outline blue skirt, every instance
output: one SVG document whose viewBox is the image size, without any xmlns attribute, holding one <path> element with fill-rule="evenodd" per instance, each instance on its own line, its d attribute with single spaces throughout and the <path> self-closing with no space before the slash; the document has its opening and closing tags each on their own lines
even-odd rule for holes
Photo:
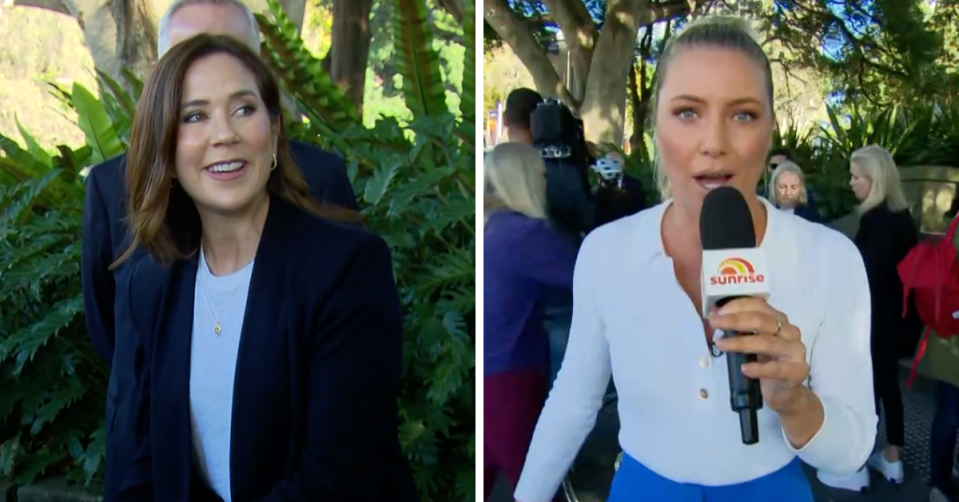
<svg viewBox="0 0 959 502">
<path fill-rule="evenodd" d="M 620 467 L 613 480 L 610 495 L 606 502 L 771 502 L 814 502 L 813 494 L 798 457 L 781 469 L 777 471 L 752 481 L 733 485 L 719 486 L 702 486 L 675 482 L 656 474 L 628 455 L 624 453 Z"/>
</svg>

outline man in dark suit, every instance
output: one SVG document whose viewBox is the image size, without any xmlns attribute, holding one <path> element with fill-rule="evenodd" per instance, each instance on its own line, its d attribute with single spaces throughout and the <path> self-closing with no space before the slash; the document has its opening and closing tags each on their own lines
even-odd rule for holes
<svg viewBox="0 0 959 502">
<path fill-rule="evenodd" d="M 93 346 L 98 354 L 110 367 L 106 416 L 106 458 L 104 492 L 106 502 L 111 501 L 132 461 L 135 445 L 134 430 L 136 387 L 134 370 L 135 342 L 131 333 L 127 295 L 117 295 L 118 285 L 130 279 L 130 260 L 112 271 L 108 268 L 130 242 L 124 219 L 126 215 L 124 185 L 124 155 L 91 168 L 88 176 L 83 231 L 81 275 L 87 324 Z M 172 5 L 159 23 L 158 44 L 160 56 L 174 44 L 202 32 L 229 35 L 249 43 L 252 47 L 259 48 L 259 29 L 251 11 L 240 0 L 179 0 Z M 316 199 L 352 209 L 357 209 L 357 202 L 347 176 L 344 160 L 334 154 L 303 143 L 291 142 L 291 150 Z"/>
</svg>

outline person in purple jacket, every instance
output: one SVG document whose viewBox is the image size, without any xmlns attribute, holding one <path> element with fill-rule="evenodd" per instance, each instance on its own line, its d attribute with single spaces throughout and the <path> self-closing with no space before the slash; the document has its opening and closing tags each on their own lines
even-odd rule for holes
<svg viewBox="0 0 959 502">
<path fill-rule="evenodd" d="M 487 154 L 484 169 L 487 185 L 492 191 L 487 196 L 484 237 L 484 436 L 486 497 L 488 497 L 497 474 L 503 474 L 513 491 L 520 475 L 532 434 L 547 395 L 549 368 L 548 340 L 542 317 L 543 305 L 559 290 L 571 291 L 575 263 L 578 246 L 576 240 L 552 228 L 547 220 L 545 165 L 536 149 L 520 143 L 503 143 Z"/>
</svg>

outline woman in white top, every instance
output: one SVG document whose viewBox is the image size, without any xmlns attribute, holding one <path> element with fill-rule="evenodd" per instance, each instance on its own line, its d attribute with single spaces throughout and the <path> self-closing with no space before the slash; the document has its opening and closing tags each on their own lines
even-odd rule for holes
<svg viewBox="0 0 959 502">
<path fill-rule="evenodd" d="M 578 257 L 574 279 L 574 310 L 570 341 L 561 371 L 538 422 L 515 497 L 522 502 L 550 501 L 594 423 L 611 373 L 619 394 L 620 442 L 625 454 L 612 486 L 609 502 L 660 501 L 812 502 L 812 494 L 798 459 L 826 472 L 849 473 L 862 467 L 874 446 L 877 420 L 873 398 L 869 337 L 870 311 L 869 290 L 862 259 L 853 243 L 839 233 L 778 210 L 755 194 L 772 140 L 774 126 L 772 81 L 768 59 L 741 20 L 709 18 L 691 25 L 669 43 L 659 63 L 654 112 L 659 168 L 666 203 L 597 229 L 586 238 Z M 758 241 L 768 260 L 769 299 L 736 299 L 704 320 L 701 315 L 699 215 L 706 192 L 717 185 L 732 185 L 747 197 Z M 761 361 L 743 366 L 745 376 L 760 379 L 764 405 L 758 414 L 760 443 L 748 446 L 741 442 L 738 415 L 731 410 L 725 352 L 758 353 Z M 725 340 L 713 335 L 725 329 L 757 334 Z"/>
</svg>

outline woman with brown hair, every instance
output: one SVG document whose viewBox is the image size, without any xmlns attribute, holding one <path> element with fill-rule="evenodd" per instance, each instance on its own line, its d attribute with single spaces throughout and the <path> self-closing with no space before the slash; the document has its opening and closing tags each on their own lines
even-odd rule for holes
<svg viewBox="0 0 959 502">
<path fill-rule="evenodd" d="M 140 401 L 136 430 L 138 447 L 134 463 L 118 501 L 291 500 L 412 501 L 419 500 L 397 438 L 397 403 L 402 357 L 403 323 L 401 306 L 393 279 L 390 252 L 383 240 L 354 224 L 360 217 L 352 211 L 316 204 L 292 158 L 284 133 L 278 85 L 266 66 L 246 45 L 228 37 L 201 35 L 176 45 L 160 60 L 137 105 L 126 172 L 132 245 L 118 261 L 137 259 L 127 291 L 138 346 L 136 366 Z"/>
</svg>

